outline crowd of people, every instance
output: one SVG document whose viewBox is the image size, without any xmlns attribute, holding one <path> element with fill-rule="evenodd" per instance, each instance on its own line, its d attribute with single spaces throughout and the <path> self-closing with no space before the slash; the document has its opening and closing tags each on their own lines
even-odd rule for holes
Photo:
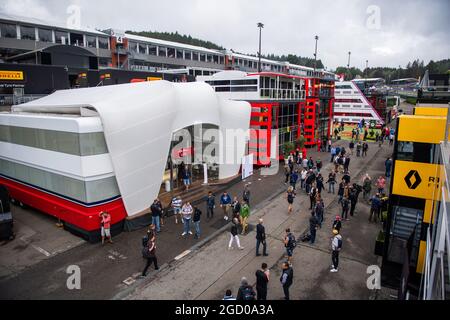
<svg viewBox="0 0 450 320">
<path fill-rule="evenodd" d="M 359 181 L 352 181 L 349 170 L 352 157 L 366 157 L 369 149 L 368 143 L 359 139 L 360 133 L 356 128 L 347 148 L 340 145 L 327 144 L 332 168 L 324 172 L 323 163 L 320 158 L 306 157 L 306 152 L 302 152 L 298 149 L 287 157 L 284 168 L 286 188 L 287 214 L 293 215 L 295 199 L 302 194 L 309 198 L 309 232 L 301 237 L 301 241 L 314 245 L 317 237 L 317 232 L 323 228 L 326 208 L 323 197 L 324 192 L 338 196 L 339 213 L 330 224 L 331 230 L 330 248 L 332 265 L 330 271 L 334 273 L 339 271 L 339 254 L 342 248 L 343 240 L 341 233 L 344 224 L 356 214 L 360 196 L 370 205 L 369 222 L 386 222 L 389 199 L 386 194 L 386 184 L 394 163 L 390 157 L 385 162 L 385 174 L 374 180 L 367 174 Z M 160 199 L 155 199 L 150 207 L 151 225 L 142 241 L 142 256 L 147 261 L 141 276 L 145 277 L 149 268 L 153 263 L 155 270 L 159 269 L 156 254 L 157 238 L 168 216 L 169 210 L 173 212 L 175 224 L 183 223 L 182 237 L 193 235 L 196 240 L 201 238 L 201 229 L 202 211 L 188 201 L 183 201 L 180 195 L 172 198 L 169 209 L 164 209 Z M 248 234 L 248 220 L 250 216 L 250 202 L 251 194 L 249 185 L 245 185 L 241 197 L 234 197 L 224 191 L 216 201 L 216 196 L 210 191 L 204 200 L 206 211 L 206 220 L 209 221 L 214 218 L 216 207 L 219 206 L 224 220 L 230 222 L 228 250 L 238 249 L 243 250 L 239 236 Z M 266 300 L 268 283 L 270 279 L 270 271 L 266 263 L 262 263 L 260 268 L 255 272 L 256 284 L 255 291 L 247 279 L 243 277 L 236 298 L 228 289 L 223 300 Z M 289 289 L 293 283 L 294 274 L 291 260 L 298 243 L 294 235 L 288 227 L 284 235 L 285 261 L 282 265 L 281 276 L 279 280 L 286 300 L 290 299 Z M 264 220 L 259 219 L 256 229 L 256 237 L 255 256 L 269 256 Z M 112 239 L 110 230 L 111 216 L 106 212 L 100 212 L 102 244 L 106 239 L 112 244 Z M 393 134 L 391 129 L 382 130 L 383 136 L 382 140 L 391 139 Z M 377 193 L 371 193 L 374 186 Z"/>
</svg>

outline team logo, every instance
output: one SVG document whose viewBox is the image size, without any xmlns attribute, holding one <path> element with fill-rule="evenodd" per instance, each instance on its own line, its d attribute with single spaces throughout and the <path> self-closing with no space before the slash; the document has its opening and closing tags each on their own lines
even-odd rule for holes
<svg viewBox="0 0 450 320">
<path fill-rule="evenodd" d="M 414 190 L 419 186 L 422 181 L 422 180 L 417 170 L 412 170 L 406 175 L 405 179 L 404 179 L 409 189 Z"/>
</svg>

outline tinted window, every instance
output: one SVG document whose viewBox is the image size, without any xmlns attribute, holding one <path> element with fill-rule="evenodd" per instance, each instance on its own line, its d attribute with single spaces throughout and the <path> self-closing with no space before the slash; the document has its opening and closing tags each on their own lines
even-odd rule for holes
<svg viewBox="0 0 450 320">
<path fill-rule="evenodd" d="M 156 57 L 157 53 L 157 46 L 153 45 L 148 45 L 149 54 L 151 55 L 155 55 Z"/>
<path fill-rule="evenodd" d="M 66 32 L 59 31 L 55 31 L 55 42 L 59 44 L 68 44 L 68 33 Z M 65 40 L 62 40 L 63 39 Z"/>
<path fill-rule="evenodd" d="M 96 37 L 92 36 L 86 36 L 86 43 L 87 47 L 96 48 Z"/>
<path fill-rule="evenodd" d="M 99 37 L 98 40 L 99 48 L 102 49 L 109 49 L 109 42 L 108 38 Z"/>
<path fill-rule="evenodd" d="M 34 27 L 28 27 L 22 26 L 20 27 L 21 33 L 21 39 L 30 40 L 36 40 L 35 29 Z"/>
<path fill-rule="evenodd" d="M 0 29 L 1 37 L 8 38 L 17 38 L 17 34 L 16 25 L 8 24 L 0 24 Z"/>
<path fill-rule="evenodd" d="M 46 42 L 53 42 L 52 31 L 52 30 L 47 29 L 43 29 L 39 28 L 38 30 L 39 36 L 39 41 Z"/>
<path fill-rule="evenodd" d="M 159 56 L 166 57 L 167 52 L 167 48 L 163 47 L 159 47 Z"/>
<path fill-rule="evenodd" d="M 146 54 L 147 52 L 146 53 L 147 49 L 146 44 L 144 44 L 140 43 L 139 46 L 139 53 L 142 54 Z"/>
</svg>

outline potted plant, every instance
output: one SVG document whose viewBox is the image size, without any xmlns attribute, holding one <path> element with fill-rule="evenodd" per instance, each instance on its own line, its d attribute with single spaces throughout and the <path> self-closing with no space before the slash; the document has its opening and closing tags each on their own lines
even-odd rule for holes
<svg viewBox="0 0 450 320">
<path fill-rule="evenodd" d="M 295 146 L 294 143 L 290 142 L 286 142 L 283 147 L 284 147 L 284 155 L 286 159 L 292 151 L 293 152 L 295 150 Z"/>
<path fill-rule="evenodd" d="M 380 231 L 377 237 L 375 246 L 375 250 L 374 254 L 378 256 L 383 256 L 384 247 L 385 239 L 385 233 L 384 231 Z"/>
</svg>

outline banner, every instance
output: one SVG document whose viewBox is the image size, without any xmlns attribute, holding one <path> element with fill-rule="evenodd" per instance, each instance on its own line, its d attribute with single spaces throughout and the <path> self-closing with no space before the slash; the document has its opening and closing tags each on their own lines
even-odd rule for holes
<svg viewBox="0 0 450 320">
<path fill-rule="evenodd" d="M 0 80 L 9 80 L 20 81 L 24 80 L 24 75 L 22 71 L 0 71 Z"/>
<path fill-rule="evenodd" d="M 253 175 L 254 154 L 250 154 L 250 155 L 244 156 L 242 160 L 242 178 L 243 180 Z"/>
</svg>

